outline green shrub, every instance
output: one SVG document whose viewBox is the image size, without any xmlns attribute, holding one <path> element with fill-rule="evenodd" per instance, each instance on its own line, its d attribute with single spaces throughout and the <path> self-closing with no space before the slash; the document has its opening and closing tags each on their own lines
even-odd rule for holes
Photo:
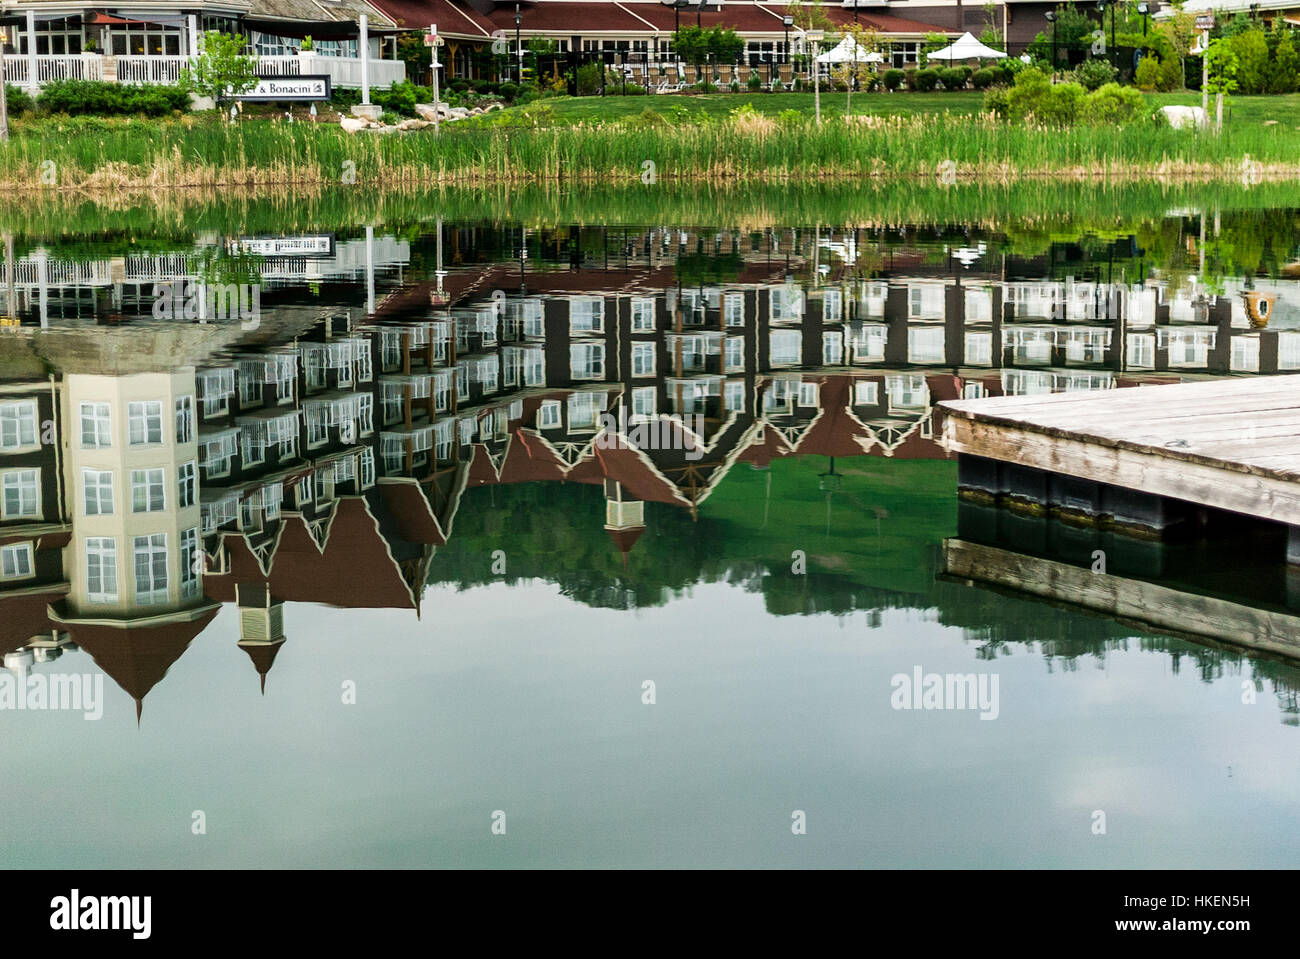
<svg viewBox="0 0 1300 959">
<path fill-rule="evenodd" d="M 1085 97 L 1080 110 L 1080 118 L 1095 125 L 1122 125 L 1131 123 L 1143 117 L 1146 112 L 1146 100 L 1136 88 L 1115 83 L 1108 83 Z"/>
<path fill-rule="evenodd" d="M 1159 82 L 1160 66 L 1158 59 L 1153 55 L 1148 54 L 1140 61 L 1134 75 L 1134 81 L 1139 89 L 1149 92 L 1155 90 Z"/>
<path fill-rule="evenodd" d="M 956 67 L 952 68 L 944 68 L 939 70 L 939 78 L 945 90 L 953 91 L 963 89 L 969 76 L 970 72 L 967 68 Z"/>
<path fill-rule="evenodd" d="M 393 83 L 387 90 L 376 90 L 372 92 L 372 102 L 386 110 L 407 117 L 415 117 L 415 103 L 432 102 L 432 88 L 421 87 L 406 81 Z"/>
<path fill-rule="evenodd" d="M 1052 84 L 1042 72 L 1035 70 L 1025 70 L 1017 76 L 1015 84 L 1007 93 L 1005 113 L 1000 114 L 1013 121 L 1024 121 L 1031 118 L 1040 123 L 1055 126 L 1067 126 L 1075 122 L 1087 91 L 1078 83 Z M 990 104 L 989 97 L 994 91 L 986 95 L 986 105 Z"/>
<path fill-rule="evenodd" d="M 777 75 L 772 82 L 772 92 L 782 92 L 784 89 L 784 85 L 781 79 Z"/>
<path fill-rule="evenodd" d="M 759 92 L 762 88 L 762 79 L 756 69 L 750 72 L 746 85 L 749 91 L 754 92 Z"/>
<path fill-rule="evenodd" d="M 23 89 L 6 83 L 6 98 L 7 108 L 10 115 L 15 115 L 29 113 L 35 108 L 35 103 L 32 97 Z"/>
<path fill-rule="evenodd" d="M 892 68 L 885 71 L 882 77 L 882 81 L 885 88 L 891 91 L 895 91 L 901 88 L 905 81 L 905 74 L 902 69 Z"/>
<path fill-rule="evenodd" d="M 148 84 L 132 85 L 80 80 L 54 81 L 42 88 L 37 102 L 42 112 L 75 115 L 131 115 L 162 116 L 177 111 L 188 111 L 190 104 L 188 91 L 181 86 Z"/>
<path fill-rule="evenodd" d="M 802 112 L 794 109 L 787 109 L 781 111 L 777 116 L 777 122 L 782 126 L 788 128 L 801 126 L 806 122 L 806 118 Z"/>
<path fill-rule="evenodd" d="M 983 109 L 1001 119 L 1005 120 L 1009 118 L 1010 108 L 1010 90 L 1002 86 L 989 88 L 986 92 L 983 101 Z"/>
<path fill-rule="evenodd" d="M 1004 85 L 1012 81 L 1011 74 L 999 66 L 991 66 L 975 71 L 969 80 L 976 89 L 986 89 L 993 86 Z"/>
<path fill-rule="evenodd" d="M 915 71 L 911 78 L 911 89 L 920 92 L 928 92 L 934 90 L 940 79 L 939 70 L 931 68 L 923 68 Z"/>
<path fill-rule="evenodd" d="M 1107 84 L 1114 82 L 1118 74 L 1118 70 L 1106 60 L 1091 58 L 1081 63 L 1073 72 L 1073 77 L 1075 81 L 1089 91 L 1094 91 Z"/>
<path fill-rule="evenodd" d="M 499 83 L 498 91 L 500 96 L 508 102 L 513 101 L 519 93 L 519 87 L 516 83 L 509 81 Z"/>
<path fill-rule="evenodd" d="M 1170 56 L 1160 63 L 1159 79 L 1157 86 L 1158 91 L 1166 92 L 1180 90 L 1185 87 L 1185 73 L 1182 59 L 1176 56 Z"/>
</svg>

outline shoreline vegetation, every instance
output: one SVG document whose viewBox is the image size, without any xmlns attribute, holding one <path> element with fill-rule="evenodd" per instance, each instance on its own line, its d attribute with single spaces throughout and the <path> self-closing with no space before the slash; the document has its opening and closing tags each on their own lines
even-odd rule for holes
<svg viewBox="0 0 1300 959">
<path fill-rule="evenodd" d="M 653 187 L 667 183 L 814 184 L 840 181 L 1009 183 L 1018 181 L 1117 182 L 1144 180 L 1252 184 L 1300 179 L 1300 128 L 1293 123 L 1241 119 L 1221 131 L 1176 129 L 1146 118 L 1134 123 L 1055 126 L 1005 122 L 985 113 L 844 114 L 843 94 L 823 95 L 821 126 L 805 113 L 788 109 L 775 116 L 742 106 L 724 115 L 665 116 L 647 108 L 606 122 L 565 121 L 548 105 L 507 110 L 446 127 L 437 137 L 429 129 L 405 133 L 346 133 L 336 125 L 249 118 L 231 125 L 213 116 L 118 120 L 52 117 L 19 126 L 0 154 L 0 183 L 11 192 L 110 191 L 192 188 L 263 189 L 364 185 L 378 187 L 617 184 Z"/>
<path fill-rule="evenodd" d="M 161 190 L 137 193 L 28 192 L 0 206 L 0 230 L 20 243 L 71 251 L 108 240 L 135 247 L 139 237 L 174 238 L 184 249 L 197 232 L 223 236 L 331 232 L 368 225 L 414 235 L 431 231 L 435 222 L 511 223 L 534 231 L 573 226 L 616 229 L 630 225 L 670 223 L 748 232 L 791 227 L 984 230 L 1038 239 L 1125 236 L 1173 217 L 1206 217 L 1212 227 L 1216 217 L 1283 215 L 1293 236 L 1297 202 L 1293 183 L 1200 185 L 1183 182 L 1106 184 L 1036 180 L 1013 184 L 962 183 L 949 187 L 911 180 L 896 182 L 835 182 L 796 187 L 767 184 L 663 184 L 659 186 L 526 185 L 473 188 L 421 186 L 388 190 L 358 186 L 258 191 Z"/>
</svg>

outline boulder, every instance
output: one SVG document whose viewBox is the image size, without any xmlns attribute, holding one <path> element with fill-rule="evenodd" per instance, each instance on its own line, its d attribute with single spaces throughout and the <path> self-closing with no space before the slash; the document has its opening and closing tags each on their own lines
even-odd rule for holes
<svg viewBox="0 0 1300 959">
<path fill-rule="evenodd" d="M 426 128 L 433 125 L 431 122 L 420 119 L 407 119 L 396 125 L 397 129 L 405 131 L 410 130 L 417 130 Z"/>
<path fill-rule="evenodd" d="M 1187 106 L 1165 106 L 1160 109 L 1169 121 L 1171 127 L 1178 129 L 1189 126 L 1200 128 L 1207 127 L 1209 122 L 1206 111 L 1199 107 Z"/>
<path fill-rule="evenodd" d="M 344 117 L 340 119 L 340 126 L 345 132 L 354 133 L 359 132 L 371 126 L 366 120 L 352 117 Z"/>
</svg>

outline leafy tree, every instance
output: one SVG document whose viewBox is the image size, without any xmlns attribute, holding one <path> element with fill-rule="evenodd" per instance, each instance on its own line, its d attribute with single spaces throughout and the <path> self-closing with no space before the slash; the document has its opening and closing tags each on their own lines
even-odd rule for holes
<svg viewBox="0 0 1300 959">
<path fill-rule="evenodd" d="M 1059 56 L 1062 51 L 1089 49 L 1091 35 L 1096 28 L 1096 23 L 1071 3 L 1056 7 L 1055 16 L 1055 47 Z M 1040 32 L 1028 46 L 1027 51 L 1032 58 L 1050 62 L 1053 48 L 1053 38 L 1052 27 L 1045 31 Z"/>
<path fill-rule="evenodd" d="M 1257 94 L 1265 92 L 1269 82 L 1271 70 L 1268 46 L 1264 31 L 1254 27 L 1223 37 L 1224 41 L 1235 56 L 1237 67 L 1235 78 L 1238 90 L 1244 94 Z"/>
<path fill-rule="evenodd" d="M 229 35 L 210 30 L 203 35 L 202 51 L 192 64 L 183 69 L 179 84 L 201 97 L 208 97 L 215 103 L 253 89 L 258 83 L 256 58 L 245 54 L 246 40 L 242 35 Z"/>
<path fill-rule="evenodd" d="M 1268 84 L 1267 93 L 1288 93 L 1296 91 L 1300 84 L 1300 53 L 1297 52 L 1291 31 L 1278 29 L 1273 32 L 1279 34 L 1273 54 L 1274 62 Z"/>
<path fill-rule="evenodd" d="M 1231 40 L 1221 38 L 1212 40 L 1206 53 L 1208 78 L 1207 91 L 1216 95 L 1216 129 L 1222 130 L 1223 109 L 1225 94 L 1236 90 L 1238 65 L 1236 55 L 1231 46 Z"/>
</svg>

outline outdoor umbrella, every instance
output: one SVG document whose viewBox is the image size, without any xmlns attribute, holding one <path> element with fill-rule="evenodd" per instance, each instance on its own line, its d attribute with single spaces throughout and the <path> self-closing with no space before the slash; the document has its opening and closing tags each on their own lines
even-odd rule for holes
<svg viewBox="0 0 1300 959">
<path fill-rule="evenodd" d="M 1006 57 L 1006 53 L 992 48 L 985 45 L 975 38 L 971 33 L 967 32 L 950 46 L 930 53 L 926 56 L 930 60 L 947 60 L 950 64 L 956 60 L 979 59 L 1000 59 Z"/>
</svg>

